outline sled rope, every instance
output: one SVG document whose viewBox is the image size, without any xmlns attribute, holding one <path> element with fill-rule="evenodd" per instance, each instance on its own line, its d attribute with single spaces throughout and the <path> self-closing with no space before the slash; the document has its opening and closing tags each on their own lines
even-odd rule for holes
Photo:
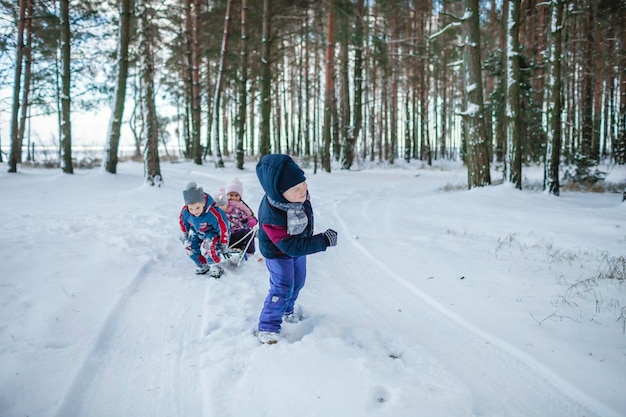
<svg viewBox="0 0 626 417">
<path fill-rule="evenodd" d="M 229 249 L 233 249 L 233 247 L 241 242 L 245 239 L 251 234 L 257 231 L 256 226 L 252 229 L 245 235 L 240 239 L 229 246 Z"/>
<path fill-rule="evenodd" d="M 241 242 L 249 236 L 257 231 L 259 225 L 255 225 L 249 232 L 244 235 L 241 239 L 229 246 L 229 249 L 231 249 L 236 245 Z M 254 238 L 254 235 L 248 242 L 245 247 L 241 253 L 241 255 L 237 263 L 237 266 L 239 266 L 242 260 L 246 255 L 247 250 L 252 242 Z"/>
</svg>

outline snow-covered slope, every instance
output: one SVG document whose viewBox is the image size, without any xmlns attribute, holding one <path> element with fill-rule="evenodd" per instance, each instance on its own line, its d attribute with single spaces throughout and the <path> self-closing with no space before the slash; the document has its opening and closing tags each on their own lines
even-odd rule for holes
<svg viewBox="0 0 626 417">
<path fill-rule="evenodd" d="M 531 191 L 518 191 L 506 186 L 450 191 L 466 181 L 463 167 L 372 169 L 359 172 L 307 173 L 318 231 L 331 227 L 339 232 L 339 246 L 308 258 L 308 280 L 297 305 L 305 320 L 284 326 L 282 342 L 273 346 L 260 345 L 253 335 L 269 278 L 263 261 L 257 254 L 239 267 L 229 266 L 221 280 L 196 276 L 177 239 L 177 217 L 182 204 L 181 190 L 188 181 L 196 181 L 211 193 L 236 175 L 244 182 L 244 200 L 255 209 L 262 195 L 250 161 L 244 171 L 186 164 L 162 164 L 165 186 L 156 189 L 142 185 L 142 165 L 124 162 L 115 176 L 95 171 L 80 171 L 70 176 L 54 171 L 24 168 L 17 175 L 0 171 L 0 259 L 0 416 L 36 416 L 340 416 L 626 416 L 626 337 L 623 332 L 625 294 L 622 280 L 596 278 L 625 253 L 626 213 L 618 195 L 567 193 L 558 198 Z"/>
</svg>

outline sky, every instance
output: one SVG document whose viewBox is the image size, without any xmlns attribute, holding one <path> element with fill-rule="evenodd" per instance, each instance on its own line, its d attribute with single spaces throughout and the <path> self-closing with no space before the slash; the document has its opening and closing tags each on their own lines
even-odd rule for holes
<svg viewBox="0 0 626 417">
<path fill-rule="evenodd" d="M 0 163 L 0 378 L 0 413 L 1 417 L 146 416 L 260 417 L 325 416 L 393 417 L 438 416 L 611 417 L 626 416 L 626 290 L 624 286 L 624 249 L 626 245 L 626 208 L 619 193 L 563 192 L 559 198 L 540 191 L 541 168 L 525 168 L 523 192 L 507 184 L 467 190 L 466 169 L 454 162 L 425 166 L 418 162 L 316 174 L 304 164 L 318 233 L 332 227 L 339 233 L 337 247 L 309 256 L 307 282 L 295 306 L 303 321 L 282 326 L 282 339 L 277 345 L 261 345 L 253 335 L 268 287 L 268 273 L 259 252 L 238 266 L 226 263 L 222 279 L 197 276 L 178 239 L 178 219 L 184 186 L 193 180 L 211 194 L 236 175 L 244 185 L 243 199 L 256 210 L 263 195 L 250 160 L 238 171 L 228 159 L 224 169 L 184 162 L 160 164 L 165 183 L 159 188 L 143 185 L 143 164 L 122 162 L 116 175 L 78 168 L 72 176 L 53 170 L 21 166 L 17 174 L 8 174 L 6 163 Z M 607 168 L 607 182 L 624 183 L 625 168 Z"/>
<path fill-rule="evenodd" d="M 73 112 L 71 120 L 73 141 L 80 146 L 90 146 L 104 148 L 109 124 L 110 109 L 105 108 L 94 111 L 86 112 Z M 28 131 L 30 127 L 30 139 L 37 147 L 56 147 L 59 143 L 58 115 L 54 114 L 46 116 L 37 116 L 27 128 L 24 144 L 27 142 Z M 2 151 L 8 153 L 11 149 L 11 115 L 7 112 L 0 112 L 0 144 Z M 124 135 L 122 141 L 124 146 L 133 146 L 132 133 L 127 122 L 122 127 Z M 101 132 L 95 136 L 94 132 Z"/>
</svg>

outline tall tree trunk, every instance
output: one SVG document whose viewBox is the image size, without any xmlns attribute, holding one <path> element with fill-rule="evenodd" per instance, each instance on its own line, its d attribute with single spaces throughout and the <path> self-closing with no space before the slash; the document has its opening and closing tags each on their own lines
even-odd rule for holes
<svg viewBox="0 0 626 417">
<path fill-rule="evenodd" d="M 491 185 L 489 156 L 484 119 L 484 110 L 480 52 L 481 50 L 478 0 L 465 0 L 465 20 L 463 25 L 464 37 L 464 60 L 467 67 L 465 85 L 466 107 L 463 113 L 465 136 L 467 143 L 467 151 L 466 160 L 468 168 L 468 188 Z"/>
<path fill-rule="evenodd" d="M 395 161 L 398 137 L 397 133 L 398 107 L 398 75 L 400 63 L 399 54 L 399 27 L 397 6 L 392 6 L 391 15 L 391 54 L 390 58 L 391 66 L 391 85 L 389 101 L 389 136 L 387 160 L 393 165 Z"/>
<path fill-rule="evenodd" d="M 192 0 L 184 0 L 183 5 L 184 21 L 182 37 L 184 40 L 184 58 L 181 67 L 182 78 L 184 87 L 183 92 L 184 110 L 183 121 L 185 148 L 185 158 L 195 159 L 195 154 L 201 147 L 200 143 L 194 143 L 192 115 L 193 80 L 192 78 L 193 54 L 192 50 L 193 46 L 193 23 Z M 194 138 L 199 140 L 199 135 Z"/>
<path fill-rule="evenodd" d="M 558 196 L 560 192 L 559 171 L 562 138 L 561 115 L 563 110 L 562 97 L 562 79 L 561 70 L 562 50 L 562 36 L 563 14 L 564 4 L 562 0 L 552 0 L 551 7 L 550 40 L 549 49 L 550 47 L 548 82 L 549 96 L 547 112 L 548 119 L 544 182 L 544 188 L 547 188 L 549 193 Z"/>
<path fill-rule="evenodd" d="M 529 81 L 532 86 L 532 97 L 534 106 L 539 109 L 543 107 L 546 94 L 545 82 L 546 78 L 545 70 L 546 64 L 544 60 L 546 57 L 546 36 L 549 7 L 545 7 L 545 3 L 539 0 L 524 1 L 526 2 L 526 13 L 519 12 L 520 18 L 518 21 L 520 29 L 520 44 L 525 44 L 525 53 L 533 68 L 533 75 Z M 541 146 L 530 142 L 536 141 L 538 135 L 529 134 L 525 142 L 529 150 L 526 155 L 532 156 L 530 149 Z M 524 34 L 521 22 L 524 21 L 526 31 Z"/>
<path fill-rule="evenodd" d="M 369 71 L 369 79 L 371 79 L 371 85 L 368 91 L 369 98 L 368 103 L 370 103 L 369 108 L 369 131 L 370 135 L 369 158 L 370 162 L 374 162 L 375 158 L 376 147 L 378 143 L 378 135 L 380 130 L 377 125 L 377 117 L 380 113 L 376 110 L 376 102 L 378 95 L 378 90 L 380 89 L 378 81 L 378 65 L 368 65 Z"/>
<path fill-rule="evenodd" d="M 331 172 L 331 167 L 330 148 L 332 137 L 333 114 L 336 114 L 335 88 L 334 84 L 335 80 L 334 67 L 335 20 L 335 5 L 333 0 L 330 0 L 328 7 L 326 45 L 326 58 L 325 63 L 326 67 L 325 76 L 324 122 L 323 123 L 323 146 L 321 158 L 322 169 L 327 172 Z"/>
<path fill-rule="evenodd" d="M 232 0 L 228 0 L 226 9 L 219 65 L 217 78 L 215 88 L 213 104 L 213 118 L 211 134 L 211 141 L 213 148 L 213 154 L 214 162 L 216 167 L 224 167 L 224 162 L 223 162 L 219 136 L 217 131 L 219 123 L 218 117 L 219 113 L 222 86 L 224 77 L 224 70 L 226 63 L 230 34 L 231 20 Z"/>
<path fill-rule="evenodd" d="M 158 120 L 155 103 L 154 80 L 154 45 L 156 38 L 156 28 L 153 24 L 154 20 L 154 10 L 149 3 L 149 0 L 137 0 L 137 9 L 139 25 L 138 29 L 140 65 L 142 91 L 141 98 L 143 122 L 142 132 L 144 144 L 144 181 L 151 186 L 160 186 L 162 182 L 158 150 Z"/>
<path fill-rule="evenodd" d="M 417 99 L 418 89 L 417 85 L 418 81 L 417 73 L 418 73 L 417 67 L 419 63 L 420 46 L 423 41 L 420 36 L 418 26 L 419 5 L 416 4 L 416 11 L 405 17 L 407 29 L 406 37 L 415 41 L 407 43 L 407 57 L 405 58 L 406 74 L 404 81 L 404 114 L 403 118 L 404 134 L 404 147 L 403 158 L 406 163 L 410 162 L 412 155 L 415 150 L 413 146 L 416 135 L 417 118 L 415 113 Z"/>
<path fill-rule="evenodd" d="M 495 94 L 492 101 L 493 115 L 494 120 L 492 129 L 495 144 L 494 155 L 496 162 L 505 162 L 506 155 L 506 139 L 507 135 L 506 126 L 506 114 L 505 95 L 507 82 L 505 71 L 500 71 L 496 81 L 497 85 L 496 90 L 499 92 Z M 506 42 L 506 31 L 501 23 L 498 27 L 501 28 L 496 34 L 501 53 L 501 62 L 503 67 L 506 66 L 507 59 Z M 504 0 L 502 10 L 502 20 L 508 15 L 509 2 Z M 504 178 L 506 181 L 506 172 L 503 172 Z"/>
<path fill-rule="evenodd" d="M 311 82 L 309 73 L 310 57 L 310 43 L 307 42 L 302 49 L 304 58 L 304 64 L 301 69 L 303 75 L 304 87 L 304 111 L 300 118 L 303 122 L 303 131 L 304 155 L 308 157 L 311 155 L 311 145 L 310 141 L 311 135 L 311 123 L 310 106 L 311 98 L 315 96 L 311 91 Z M 309 19 L 303 19 L 303 32 L 308 35 L 309 32 Z"/>
<path fill-rule="evenodd" d="M 193 0 L 193 6 L 191 12 L 191 65 L 190 69 L 191 73 L 191 96 L 190 100 L 191 106 L 191 135 L 193 162 L 198 165 L 202 165 L 202 159 L 203 155 L 201 143 L 201 99 L 200 76 L 200 67 L 202 59 L 200 49 L 201 15 L 202 0 Z"/>
<path fill-rule="evenodd" d="M 354 71 L 353 75 L 354 81 L 354 110 L 353 117 L 354 119 L 346 137 L 346 141 L 343 153 L 342 167 L 349 170 L 353 164 L 355 156 L 355 146 L 362 127 L 363 114 L 363 45 L 364 39 L 363 34 L 364 16 L 364 0 L 356 0 L 354 18 L 355 19 L 354 26 Z"/>
<path fill-rule="evenodd" d="M 422 5 L 422 10 L 418 13 L 419 33 L 418 35 L 421 40 L 418 57 L 418 61 L 417 70 L 419 74 L 418 88 L 419 94 L 419 127 L 421 142 L 420 156 L 421 160 L 426 160 L 428 165 L 432 166 L 432 148 L 430 138 L 429 116 L 430 112 L 429 100 L 430 96 L 428 87 L 429 83 L 430 75 L 429 65 L 426 64 L 429 60 L 429 52 L 427 30 L 427 26 L 431 9 L 430 3 L 425 1 Z"/>
<path fill-rule="evenodd" d="M 105 151 L 103 165 L 106 172 L 115 174 L 118 161 L 118 152 L 124 109 L 124 105 L 126 98 L 126 89 L 128 73 L 129 59 L 128 52 L 130 40 L 130 24 L 133 0 L 121 0 L 119 6 L 119 35 L 117 53 L 117 77 L 115 89 L 113 111 L 109 123 L 109 127 L 106 140 Z"/>
<path fill-rule="evenodd" d="M 352 15 L 347 8 L 345 1 L 341 6 L 337 15 L 340 20 L 338 25 L 340 32 L 339 43 L 339 61 L 340 67 L 338 72 L 339 80 L 340 127 L 339 128 L 340 136 L 333 141 L 334 147 L 333 151 L 335 159 L 340 158 L 343 167 L 345 156 L 342 151 L 346 150 L 349 145 L 352 128 L 351 123 L 350 84 L 349 64 L 350 46 L 350 41 L 351 34 L 348 29 L 353 26 L 350 18 Z"/>
<path fill-rule="evenodd" d="M 22 145 L 24 141 L 25 128 L 30 105 L 30 90 L 32 74 L 32 31 L 33 9 L 33 0 L 27 0 L 24 32 L 26 37 L 23 53 L 24 67 L 24 87 L 22 92 L 21 111 L 19 126 L 19 141 Z M 27 160 L 31 160 L 30 147 L 30 141 L 27 141 Z M 21 146 L 19 160 L 22 160 L 21 150 Z"/>
<path fill-rule="evenodd" d="M 448 84 L 450 78 L 448 65 L 449 61 L 448 55 L 451 53 L 444 47 L 441 53 L 441 76 L 439 77 L 440 89 L 439 95 L 441 99 L 439 125 L 439 153 L 442 158 L 446 158 L 446 154 L 448 150 L 448 141 L 449 131 L 448 116 L 450 104 L 448 94 L 449 89 Z M 442 13 L 447 14 L 449 5 L 448 2 L 443 2 L 442 8 L 443 6 Z M 447 39 L 447 35 L 445 32 L 442 36 L 444 46 L 448 44 Z"/>
<path fill-rule="evenodd" d="M 617 31 L 616 53 L 619 66 L 617 77 L 619 81 L 619 97 L 618 124 L 616 136 L 616 142 L 614 145 L 615 160 L 617 164 L 622 165 L 626 164 L 626 51 L 626 3 L 622 1 L 622 6 L 618 9 L 623 12 L 618 14 L 618 21 L 616 25 Z"/>
<path fill-rule="evenodd" d="M 247 119 L 249 122 L 247 125 L 248 131 L 247 135 L 249 152 L 252 154 L 256 154 L 256 140 L 255 140 L 257 136 L 255 128 L 256 124 L 255 122 L 257 118 L 255 112 L 256 108 L 255 105 L 249 105 Z M 254 103 L 254 97 L 256 97 L 256 92 L 254 88 L 254 84 L 251 83 L 250 87 L 250 91 L 248 93 L 248 103 Z"/>
<path fill-rule="evenodd" d="M 506 99 L 506 110 L 507 140 L 505 166 L 506 171 L 505 180 L 514 185 L 518 189 L 522 189 L 521 139 L 520 72 L 519 18 L 520 6 L 520 0 L 508 0 L 508 14 L 506 18 L 506 40 L 506 47 L 507 55 L 505 80 L 507 80 Z"/>
<path fill-rule="evenodd" d="M 271 86 L 272 82 L 271 65 L 271 21 L 272 17 L 271 8 L 271 0 L 263 0 L 262 46 L 261 51 L 261 110 L 260 137 L 260 155 L 263 156 L 271 152 L 270 124 L 271 122 Z"/>
<path fill-rule="evenodd" d="M 446 158 L 448 138 L 448 109 L 449 105 L 448 96 L 448 56 L 449 52 L 445 48 L 442 52 L 441 73 L 441 88 L 440 92 L 441 100 L 439 126 L 440 124 L 439 144 L 439 152 L 441 158 Z M 445 9 L 445 2 L 444 4 L 444 11 Z"/>
<path fill-rule="evenodd" d="M 20 105 L 19 100 L 21 89 L 22 69 L 24 41 L 24 31 L 27 0 L 20 0 L 18 5 L 19 9 L 19 15 L 17 23 L 16 65 L 15 65 L 11 121 L 11 147 L 8 164 L 9 166 L 8 172 L 13 173 L 17 172 L 17 164 L 21 162 L 21 149 L 22 143 L 19 134 L 18 118 Z"/>
<path fill-rule="evenodd" d="M 547 92 L 545 87 L 546 77 L 546 66 L 544 62 L 547 47 L 546 45 L 550 21 L 550 14 L 549 7 L 545 7 L 544 2 L 539 2 L 540 4 L 536 6 L 540 14 L 540 19 L 537 28 L 538 33 L 537 40 L 537 56 L 538 64 L 534 66 L 539 68 L 533 77 L 536 82 L 535 89 L 536 96 L 535 101 L 535 105 L 539 109 L 543 108 L 543 106 Z"/>
<path fill-rule="evenodd" d="M 603 55 L 603 41 L 605 41 L 601 30 L 603 26 L 594 20 L 593 30 L 594 34 L 593 46 L 594 54 L 593 81 L 593 107 L 592 130 L 592 143 L 594 162 L 600 162 L 601 152 L 600 139 L 602 110 L 603 88 L 603 83 L 606 77 L 607 57 Z M 598 2 L 593 0 L 591 7 L 594 16 L 599 16 L 598 9 Z"/>
<path fill-rule="evenodd" d="M 562 150 L 567 155 L 567 163 L 571 163 L 578 146 L 578 130 L 576 127 L 580 125 L 575 120 L 579 120 L 580 110 L 579 112 L 580 104 L 577 94 L 577 81 L 579 78 L 578 72 L 576 68 L 572 68 L 570 75 L 563 81 L 567 83 L 567 95 L 564 95 L 564 100 L 567 104 L 565 114 L 566 120 L 564 125 L 563 144 Z M 571 48 L 569 64 L 573 67 L 579 63 L 580 47 Z M 579 23 L 577 18 L 572 18 L 567 32 L 574 33 L 580 33 Z"/>
<path fill-rule="evenodd" d="M 316 173 L 320 164 L 320 140 L 323 134 L 322 131 L 323 125 L 319 122 L 324 119 L 320 114 L 324 112 L 323 105 L 319 105 L 322 101 L 321 95 L 322 87 L 322 77 L 323 59 L 325 51 L 321 44 L 323 36 L 315 36 L 313 42 L 314 60 L 313 64 L 314 72 L 313 102 L 314 102 L 312 118 L 313 130 L 311 133 L 312 140 L 314 173 Z M 324 12 L 321 7 L 314 13 L 313 32 L 323 33 Z"/>
<path fill-rule="evenodd" d="M 497 148 L 494 149 L 494 126 L 493 122 L 495 117 L 495 96 L 494 92 L 496 79 L 497 79 L 495 71 L 491 71 L 491 74 L 487 75 L 485 79 L 484 91 L 485 107 L 485 120 L 487 135 L 490 145 L 493 160 L 494 152 Z M 502 27 L 498 14 L 502 10 L 496 6 L 496 0 L 490 0 L 489 22 L 488 27 L 486 32 L 490 38 L 489 42 L 493 50 L 496 50 L 497 43 L 500 36 L 500 27 Z"/>
<path fill-rule="evenodd" d="M 229 111 L 228 101 L 229 100 L 225 99 L 221 101 L 221 127 L 222 125 L 221 132 L 219 135 L 222 139 L 221 144 L 222 154 L 225 156 L 229 156 L 229 151 L 230 147 L 229 142 L 231 121 Z"/>
<path fill-rule="evenodd" d="M 60 33 L 61 49 L 60 51 L 62 68 L 61 81 L 61 165 L 63 173 L 73 173 L 72 152 L 71 123 L 71 97 L 70 90 L 71 82 L 70 61 L 71 63 L 70 47 L 71 37 L 69 17 L 69 0 L 61 0 L 60 5 Z"/>
<path fill-rule="evenodd" d="M 595 67 L 594 38 L 595 31 L 593 31 L 594 23 L 593 9 L 589 3 L 586 12 L 585 30 L 586 38 L 584 44 L 584 55 L 582 63 L 582 76 L 581 107 L 581 147 L 582 159 L 590 161 L 583 164 L 589 164 L 598 157 L 594 149 L 593 136 L 593 88 L 594 84 L 593 79 L 593 71 Z"/>
<path fill-rule="evenodd" d="M 346 9 L 347 3 L 336 1 L 336 5 L 338 12 L 335 16 L 339 20 L 336 26 L 339 30 L 339 36 L 338 45 L 339 49 L 338 58 L 338 67 L 339 109 L 337 121 L 338 130 L 337 128 L 338 135 L 333 137 L 333 155 L 335 160 L 344 159 L 340 151 L 347 146 L 351 128 L 351 107 L 350 102 L 349 71 L 349 51 L 349 39 L 351 35 L 348 30 L 352 25 L 350 18 L 351 13 Z"/>
<path fill-rule="evenodd" d="M 274 138 L 273 148 L 278 152 L 285 152 L 289 153 L 288 145 L 287 143 L 286 152 L 283 148 L 282 124 L 282 118 L 283 112 L 281 102 L 281 97 L 283 97 L 283 93 L 280 88 L 281 84 L 280 80 L 283 74 L 282 66 L 279 61 L 277 64 L 277 76 L 273 80 L 274 84 L 273 89 L 274 92 L 273 97 L 274 102 L 273 113 L 273 140 Z"/>
<path fill-rule="evenodd" d="M 236 164 L 238 169 L 244 169 L 244 143 L 246 123 L 247 92 L 248 64 L 248 45 L 247 26 L 248 4 L 248 0 L 242 0 L 241 5 L 241 28 L 240 51 L 239 86 L 239 102 L 237 126 L 236 153 Z"/>
<path fill-rule="evenodd" d="M 410 162 L 414 150 L 413 145 L 418 124 L 415 110 L 416 98 L 418 94 L 418 78 L 416 75 L 419 71 L 416 67 L 420 66 L 420 52 L 423 41 L 420 34 L 419 26 L 420 4 L 416 1 L 415 11 L 405 16 L 405 24 L 407 29 L 404 36 L 409 39 L 413 39 L 413 42 L 407 42 L 406 51 L 406 56 L 404 63 L 406 70 L 406 74 L 403 81 L 404 113 L 403 119 L 404 139 L 404 147 L 403 158 L 406 163 Z"/>
<path fill-rule="evenodd" d="M 379 162 L 387 161 L 389 157 L 389 105 L 390 97 L 388 93 L 389 91 L 389 78 L 387 74 L 383 74 L 380 95 L 379 123 Z"/>
</svg>

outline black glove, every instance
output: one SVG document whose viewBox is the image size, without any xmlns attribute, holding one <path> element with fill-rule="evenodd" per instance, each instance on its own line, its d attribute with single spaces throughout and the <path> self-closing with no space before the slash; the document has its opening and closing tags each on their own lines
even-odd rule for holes
<svg viewBox="0 0 626 417">
<path fill-rule="evenodd" d="M 337 244 L 337 236 L 338 236 L 337 232 L 331 229 L 328 229 L 323 233 L 325 237 L 327 242 L 327 246 L 336 246 Z"/>
<path fill-rule="evenodd" d="M 229 250 L 228 244 L 223 244 L 223 243 L 217 245 L 217 250 L 220 255 L 225 259 L 229 259 L 231 257 L 230 248 Z"/>
</svg>

